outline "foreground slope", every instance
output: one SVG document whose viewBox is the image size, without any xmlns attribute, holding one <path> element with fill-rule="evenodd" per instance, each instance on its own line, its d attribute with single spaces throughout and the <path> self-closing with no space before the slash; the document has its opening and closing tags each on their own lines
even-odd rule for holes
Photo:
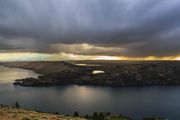
<svg viewBox="0 0 180 120">
<path fill-rule="evenodd" d="M 0 110 L 0 120 L 85 120 L 84 118 L 76 117 L 66 117 L 62 115 L 58 115 L 46 113 L 42 113 L 38 112 L 25 110 L 23 109 L 7 107 L 1 107 Z"/>
<path fill-rule="evenodd" d="M 0 108 L 0 120 L 133 120 L 132 118 L 124 116 L 120 114 L 104 113 L 96 113 L 95 111 L 93 115 L 88 115 L 80 117 L 63 116 L 63 115 L 48 113 L 39 112 L 27 110 L 19 108 L 6 107 L 2 106 Z M 167 120 L 167 119 L 159 117 L 146 117 L 141 120 Z"/>
</svg>

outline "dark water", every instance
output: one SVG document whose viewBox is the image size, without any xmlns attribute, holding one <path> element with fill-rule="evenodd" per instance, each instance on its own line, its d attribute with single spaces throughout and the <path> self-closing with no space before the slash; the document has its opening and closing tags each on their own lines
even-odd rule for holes
<svg viewBox="0 0 180 120">
<path fill-rule="evenodd" d="M 81 86 L 73 85 L 57 87 L 45 87 L 37 88 L 25 87 L 13 86 L 12 83 L 13 80 L 18 78 L 33 77 L 37 77 L 38 75 L 31 71 L 13 68 L 0 67 L 0 103 L 8 105 L 13 105 L 17 100 L 23 108 L 33 109 L 52 112 L 57 112 L 65 114 L 70 114 L 74 112 L 74 111 L 78 111 L 82 114 L 91 113 L 95 111 L 104 112 L 108 111 L 109 112 L 113 112 L 118 113 L 120 112 L 124 114 L 134 118 L 136 120 L 138 120 L 144 116 L 163 116 L 171 120 L 180 120 L 180 87 L 151 87 L 127 88 L 100 87 L 96 86 Z"/>
</svg>

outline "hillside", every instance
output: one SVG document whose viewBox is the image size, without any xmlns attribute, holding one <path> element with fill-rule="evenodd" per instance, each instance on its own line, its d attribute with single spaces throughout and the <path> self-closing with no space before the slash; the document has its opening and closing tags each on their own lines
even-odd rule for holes
<svg viewBox="0 0 180 120">
<path fill-rule="evenodd" d="M 60 85 L 71 84 L 90 85 L 94 85 L 117 86 L 139 86 L 162 85 L 180 85 L 180 62 L 176 61 L 69 61 L 67 62 L 61 61 L 57 62 L 12 62 L 2 63 L 0 64 L 9 67 L 17 67 L 22 68 L 29 69 L 42 74 L 38 79 L 33 78 L 29 78 L 21 80 L 16 80 L 15 85 L 28 86 L 43 86 Z M 103 71 L 103 73 L 97 74 L 93 74 L 93 70 Z"/>
<path fill-rule="evenodd" d="M 21 109 L 14 108 L 8 107 L 0 107 L 0 120 L 85 120 L 87 119 L 76 117 L 77 118 L 73 117 L 66 117 L 62 115 L 58 115 L 47 113 L 43 113 L 32 111 Z"/>
<path fill-rule="evenodd" d="M 95 112 L 91 115 L 87 115 L 80 117 L 65 116 L 63 115 L 49 113 L 39 112 L 27 110 L 19 108 L 6 107 L 2 106 L 0 108 L 0 120 L 133 120 L 132 118 L 121 115 L 123 114 L 119 114 L 105 113 L 97 113 Z M 146 117 L 141 120 L 167 120 L 167 119 L 160 117 Z"/>
<path fill-rule="evenodd" d="M 44 74 L 37 79 L 33 78 L 29 78 L 21 80 L 16 80 L 15 85 L 30 86 L 41 86 L 60 85 L 71 84 L 90 85 L 94 85 L 117 86 L 139 86 L 162 85 L 180 85 L 180 62 L 176 61 L 73 61 L 65 62 L 61 62 L 19 62 L 5 63 L 2 65 L 13 67 L 17 67 L 29 69 L 39 73 L 43 73 Z M 93 74 L 93 70 L 103 71 L 103 73 L 97 74 Z M 76 64 L 82 64 L 80 65 L 74 65 Z"/>
<path fill-rule="evenodd" d="M 58 72 L 66 70 L 73 69 L 77 68 L 78 67 L 74 65 L 66 62 L 61 61 L 59 62 L 51 62 L 45 61 L 47 62 L 43 61 L 45 62 L 12 62 L 0 63 L 1 65 L 9 67 L 14 67 L 27 69 L 32 70 L 38 73 L 46 74 L 49 73 Z"/>
</svg>

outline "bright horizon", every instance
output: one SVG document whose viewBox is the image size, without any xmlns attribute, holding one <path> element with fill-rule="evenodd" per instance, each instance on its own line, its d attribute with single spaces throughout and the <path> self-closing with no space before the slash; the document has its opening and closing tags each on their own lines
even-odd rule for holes
<svg viewBox="0 0 180 120">
<path fill-rule="evenodd" d="M 133 57 L 115 56 L 107 56 L 99 55 L 101 56 L 93 55 L 78 55 L 62 53 L 56 54 L 52 54 L 38 53 L 34 53 L 27 52 L 23 53 L 0 53 L 0 61 L 54 61 L 71 60 L 146 60 L 144 61 L 153 60 L 175 60 L 179 61 L 180 59 L 180 55 L 176 56 L 162 57 L 148 56 L 150 57 Z"/>
</svg>

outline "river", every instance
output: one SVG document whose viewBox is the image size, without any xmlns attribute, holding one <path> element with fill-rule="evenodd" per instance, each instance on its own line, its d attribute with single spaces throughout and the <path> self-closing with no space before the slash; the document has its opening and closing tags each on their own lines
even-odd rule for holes
<svg viewBox="0 0 180 120">
<path fill-rule="evenodd" d="M 81 114 L 90 114 L 95 111 L 100 112 L 107 112 L 122 113 L 135 119 L 135 120 L 139 120 L 145 116 L 163 116 L 171 120 L 180 120 L 180 87 L 161 87 L 157 86 L 151 87 L 126 87 L 122 88 L 112 87 L 88 86 L 84 86 L 72 85 L 64 86 L 42 87 L 25 87 L 15 86 L 12 84 L 15 79 L 30 77 L 36 77 L 39 75 L 31 71 L 22 69 L 14 68 L 0 67 L 0 104 L 11 105 L 18 101 L 21 107 L 23 108 L 48 112 L 58 112 L 64 114 L 71 114 L 75 111 L 77 111 Z"/>
</svg>

